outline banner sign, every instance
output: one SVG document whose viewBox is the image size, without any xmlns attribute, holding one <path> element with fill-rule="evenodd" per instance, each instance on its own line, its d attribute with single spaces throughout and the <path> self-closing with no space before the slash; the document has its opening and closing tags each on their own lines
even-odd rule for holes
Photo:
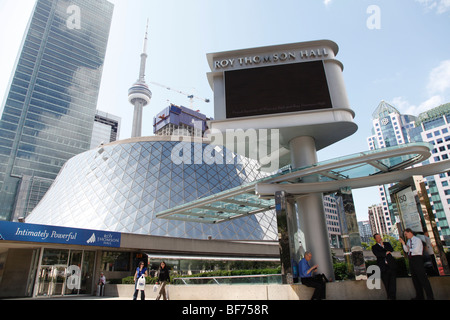
<svg viewBox="0 0 450 320">
<path fill-rule="evenodd" d="M 405 228 L 409 228 L 415 232 L 423 232 L 423 229 L 414 194 L 411 187 L 409 187 L 401 191 L 396 194 L 398 203 L 398 209 L 403 220 Z"/>
<path fill-rule="evenodd" d="M 76 245 L 106 247 L 120 247 L 121 241 L 121 233 L 104 231 L 81 229 L 41 225 L 0 221 L 0 240 L 10 241 L 29 242 L 50 243 Z"/>
</svg>

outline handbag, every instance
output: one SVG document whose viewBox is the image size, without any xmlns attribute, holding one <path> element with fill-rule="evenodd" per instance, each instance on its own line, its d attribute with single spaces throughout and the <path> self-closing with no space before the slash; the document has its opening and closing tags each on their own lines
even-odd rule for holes
<svg viewBox="0 0 450 320">
<path fill-rule="evenodd" d="M 137 290 L 145 290 L 145 288 L 146 280 L 144 275 L 143 275 L 138 279 L 137 286 Z"/>
</svg>

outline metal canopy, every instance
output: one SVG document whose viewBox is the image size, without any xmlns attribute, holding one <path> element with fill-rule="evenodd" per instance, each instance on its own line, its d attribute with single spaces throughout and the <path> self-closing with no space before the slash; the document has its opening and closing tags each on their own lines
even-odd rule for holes
<svg viewBox="0 0 450 320">
<path fill-rule="evenodd" d="M 385 175 L 387 180 L 394 182 L 396 178 L 391 172 L 396 172 L 426 160 L 431 156 L 432 145 L 428 143 L 413 143 L 394 147 L 359 153 L 319 163 L 308 167 L 285 171 L 259 180 L 169 209 L 156 214 L 157 218 L 214 224 L 252 215 L 274 209 L 275 205 L 274 194 L 257 194 L 258 186 L 272 186 L 278 189 L 290 189 L 292 194 L 296 194 L 294 186 L 302 186 L 301 194 L 312 193 L 308 190 L 308 186 L 324 186 L 328 193 L 336 191 L 352 181 L 366 177 L 373 177 L 379 175 Z M 355 189 L 370 186 L 371 180 L 366 178 L 367 182 L 359 183 Z M 414 174 L 420 174 L 420 168 L 416 168 Z M 309 182 L 314 179 L 313 183 L 303 181 L 307 177 Z M 443 169 L 441 164 L 439 170 Z"/>
<path fill-rule="evenodd" d="M 185 221 L 206 223 L 213 224 L 263 212 L 274 209 L 275 202 L 271 199 L 260 199 L 255 193 L 255 188 L 257 181 L 249 184 L 228 190 L 170 209 L 157 214 L 156 218 L 163 218 L 173 220 L 181 220 Z"/>
</svg>

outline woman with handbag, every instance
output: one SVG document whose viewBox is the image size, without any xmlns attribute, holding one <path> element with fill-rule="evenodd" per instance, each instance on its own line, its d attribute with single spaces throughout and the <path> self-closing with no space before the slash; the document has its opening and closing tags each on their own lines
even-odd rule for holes
<svg viewBox="0 0 450 320">
<path fill-rule="evenodd" d="M 148 276 L 147 270 L 148 269 L 143 266 L 145 265 L 143 261 L 141 261 L 138 266 L 135 273 L 134 277 L 135 287 L 135 291 L 133 296 L 133 300 L 137 300 L 137 297 L 140 290 L 141 292 L 141 300 L 145 300 L 145 281 L 144 283 L 144 287 L 139 287 L 139 282 L 141 281 L 142 282 L 141 278 L 146 279 L 144 278 Z"/>
<path fill-rule="evenodd" d="M 160 265 L 157 284 L 160 283 L 160 290 L 156 300 L 160 300 L 161 296 L 162 294 L 163 296 L 163 300 L 167 300 L 166 290 L 166 286 L 167 282 L 170 282 L 170 271 L 168 267 L 166 265 L 164 261 L 160 263 Z"/>
</svg>

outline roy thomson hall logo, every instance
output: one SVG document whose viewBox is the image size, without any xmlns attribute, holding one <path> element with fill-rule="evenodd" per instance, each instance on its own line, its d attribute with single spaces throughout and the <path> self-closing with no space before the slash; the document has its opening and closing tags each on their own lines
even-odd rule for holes
<svg viewBox="0 0 450 320">
<path fill-rule="evenodd" d="M 99 235 L 94 232 L 91 236 L 86 242 L 86 244 L 91 245 L 95 245 L 97 244 L 104 245 L 106 244 L 112 246 L 115 244 L 120 243 L 120 238 L 116 237 L 111 233 L 103 233 Z"/>
</svg>

